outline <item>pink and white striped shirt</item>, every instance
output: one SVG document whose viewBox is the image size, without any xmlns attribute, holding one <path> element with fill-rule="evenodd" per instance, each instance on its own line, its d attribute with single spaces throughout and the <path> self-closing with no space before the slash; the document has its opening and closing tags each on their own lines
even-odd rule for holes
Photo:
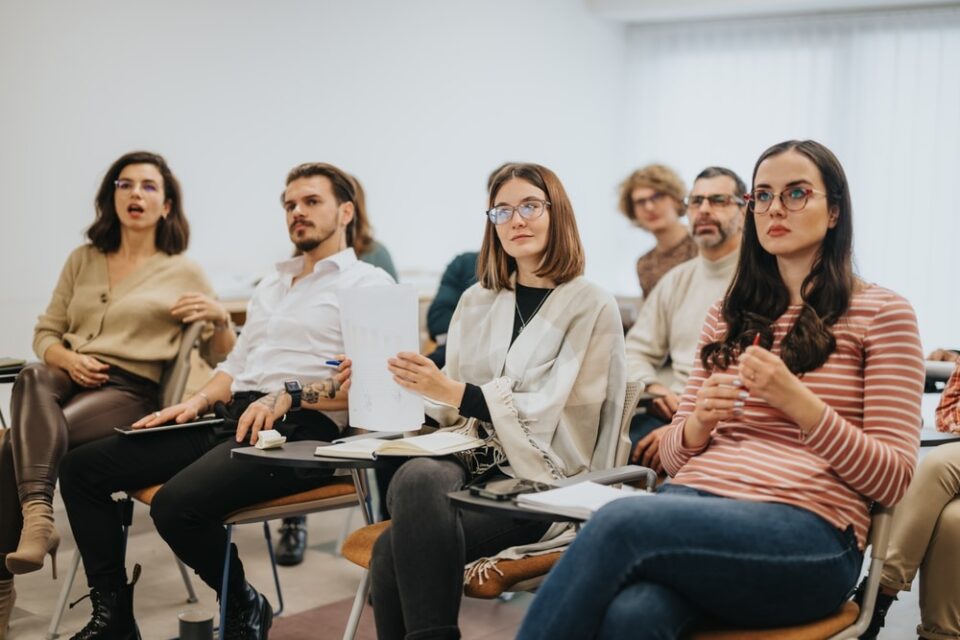
<svg viewBox="0 0 960 640">
<path fill-rule="evenodd" d="M 870 285 L 852 295 L 849 309 L 832 328 L 838 346 L 821 368 L 805 373 L 800 380 L 827 404 L 821 420 L 804 438 L 797 425 L 761 399 L 747 398 L 742 417 L 719 423 L 706 444 L 698 450 L 682 447 L 682 427 L 694 407 L 696 392 L 709 375 L 700 363 L 699 352 L 704 344 L 721 338 L 727 329 L 717 302 L 710 310 L 700 339 L 697 361 L 671 426 L 661 442 L 661 459 L 673 482 L 731 498 L 789 504 L 812 511 L 842 530 L 852 524 L 861 549 L 865 547 L 871 501 L 894 505 L 905 493 L 916 466 L 921 423 L 920 404 L 924 381 L 924 361 L 915 313 L 905 298 L 878 286 Z M 779 355 L 781 341 L 798 316 L 800 305 L 791 305 L 775 323 L 772 352 Z M 736 365 L 720 373 L 737 373 Z"/>
</svg>

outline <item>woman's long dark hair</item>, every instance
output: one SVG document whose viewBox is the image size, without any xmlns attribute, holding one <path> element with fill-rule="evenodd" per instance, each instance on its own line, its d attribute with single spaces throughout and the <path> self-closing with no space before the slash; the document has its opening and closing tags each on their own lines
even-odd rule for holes
<svg viewBox="0 0 960 640">
<path fill-rule="evenodd" d="M 836 348 L 836 340 L 831 328 L 848 309 L 855 284 L 852 262 L 852 207 L 847 180 L 840 162 L 832 152 L 821 144 L 810 140 L 801 141 L 791 140 L 772 146 L 759 157 L 753 172 L 754 185 L 759 166 L 768 158 L 790 151 L 800 152 L 818 167 L 826 189 L 828 206 L 837 212 L 836 224 L 828 229 L 819 253 L 801 287 L 803 306 L 794 324 L 783 338 L 780 348 L 780 356 L 791 372 L 799 374 L 819 368 Z M 789 293 L 780 275 L 776 258 L 760 245 L 751 203 L 745 223 L 741 250 L 737 270 L 722 305 L 722 315 L 728 329 L 721 340 L 706 344 L 701 351 L 701 360 L 707 370 L 728 368 L 759 333 L 761 345 L 769 349 L 773 342 L 773 324 L 789 307 Z"/>
</svg>

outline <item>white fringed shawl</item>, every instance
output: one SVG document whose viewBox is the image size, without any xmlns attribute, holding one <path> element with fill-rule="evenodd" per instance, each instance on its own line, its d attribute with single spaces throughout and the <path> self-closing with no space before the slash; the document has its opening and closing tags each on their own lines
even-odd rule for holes
<svg viewBox="0 0 960 640">
<path fill-rule="evenodd" d="M 593 470 L 613 467 L 620 438 L 619 427 L 623 408 L 626 380 L 623 330 L 616 302 L 610 294 L 580 277 L 558 286 L 511 346 L 510 342 L 515 318 L 515 292 L 510 290 L 492 291 L 475 284 L 463 294 L 449 327 L 445 372 L 451 379 L 480 385 L 492 418 L 493 446 L 500 448 L 508 461 L 505 471 L 519 477 L 550 483 Z M 568 542 L 573 535 L 568 525 L 554 525 L 539 543 L 508 549 L 493 559 L 480 559 L 468 568 L 468 577 L 495 567 L 496 560 L 547 553 Z M 443 427 L 477 434 L 478 420 L 461 417 L 456 409 L 427 402 L 426 410 Z"/>
</svg>

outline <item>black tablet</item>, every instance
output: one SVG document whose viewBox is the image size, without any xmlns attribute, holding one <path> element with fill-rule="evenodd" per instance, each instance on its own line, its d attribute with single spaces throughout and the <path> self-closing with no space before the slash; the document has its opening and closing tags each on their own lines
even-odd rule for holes
<svg viewBox="0 0 960 640">
<path fill-rule="evenodd" d="M 115 431 L 123 435 L 142 435 L 168 431 L 190 428 L 209 425 L 218 425 L 224 422 L 224 418 L 212 417 L 204 417 L 199 419 L 178 424 L 176 423 L 170 423 L 153 427 L 135 429 L 131 426 L 125 426 L 115 427 Z"/>
</svg>

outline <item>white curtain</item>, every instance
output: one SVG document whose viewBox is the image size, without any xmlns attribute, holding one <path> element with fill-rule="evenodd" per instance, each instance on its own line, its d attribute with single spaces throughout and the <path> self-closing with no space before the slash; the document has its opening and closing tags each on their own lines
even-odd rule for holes
<svg viewBox="0 0 960 640">
<path fill-rule="evenodd" d="M 653 160 L 672 164 L 689 182 L 702 167 L 717 163 L 735 169 L 749 185 L 754 161 L 767 146 L 790 138 L 813 138 L 827 145 L 840 157 L 851 183 L 855 224 L 855 256 L 860 276 L 904 294 L 917 309 L 925 348 L 960 345 L 960 290 L 954 277 L 960 273 L 960 90 L 960 8 L 896 12 L 631 27 L 628 36 L 628 71 L 624 171 Z"/>
</svg>

